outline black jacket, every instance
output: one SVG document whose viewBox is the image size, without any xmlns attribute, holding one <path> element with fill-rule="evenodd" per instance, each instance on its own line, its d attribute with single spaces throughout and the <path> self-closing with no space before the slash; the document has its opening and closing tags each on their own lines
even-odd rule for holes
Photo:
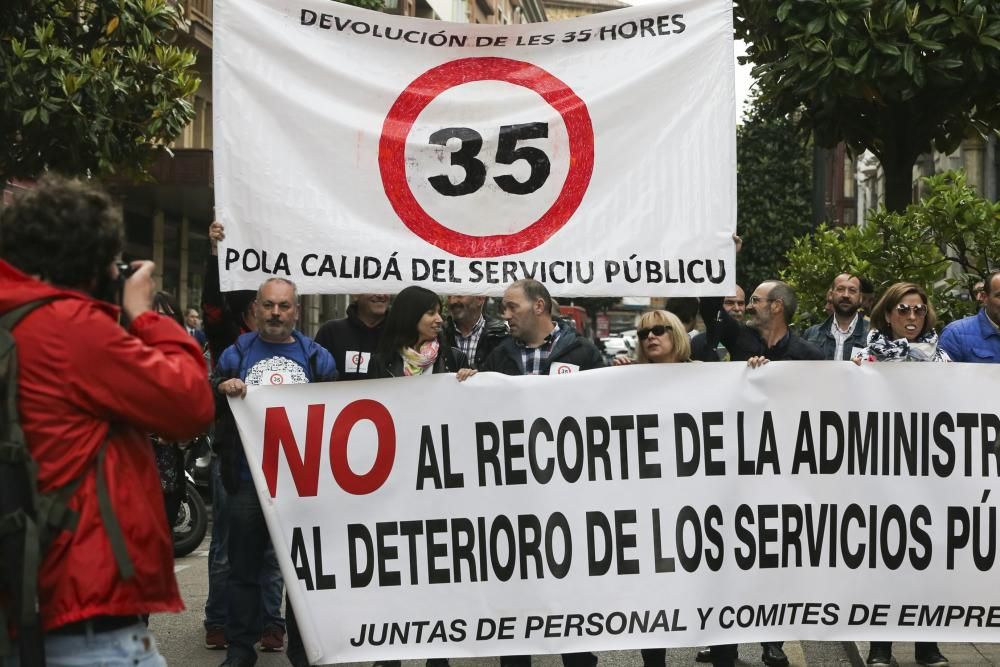
<svg viewBox="0 0 1000 667">
<path fill-rule="evenodd" d="M 460 369 L 470 367 L 469 361 L 466 355 L 456 348 L 448 346 L 444 341 L 439 339 L 440 345 L 439 353 L 433 368 L 433 374 L 455 373 Z M 387 361 L 381 353 L 375 353 L 372 358 L 367 375 L 369 379 L 404 377 L 402 358 L 399 353 L 393 353 Z"/>
<path fill-rule="evenodd" d="M 509 329 L 503 320 L 492 318 L 486 318 L 473 359 L 471 361 L 474 368 L 481 369 L 482 365 L 491 352 L 509 337 Z M 459 347 L 457 343 L 457 328 L 453 320 L 449 320 L 445 328 L 444 334 L 448 345 L 452 347 Z"/>
<path fill-rule="evenodd" d="M 745 324 L 730 317 L 722 308 L 722 297 L 702 297 L 701 302 L 701 314 L 706 326 L 706 341 L 709 347 L 714 348 L 719 341 L 729 350 L 731 361 L 745 361 L 754 356 L 763 356 L 772 361 L 785 360 L 824 360 L 823 351 L 789 331 L 786 336 L 773 347 L 769 347 L 756 331 Z"/>
<path fill-rule="evenodd" d="M 353 303 L 348 307 L 346 318 L 328 321 L 321 326 L 315 337 L 315 341 L 329 351 L 334 358 L 340 373 L 340 381 L 364 379 L 368 376 L 364 361 L 369 361 L 368 368 L 370 368 L 370 359 L 375 352 L 382 335 L 384 320 L 374 327 L 367 326 L 357 315 L 357 304 Z"/>
<path fill-rule="evenodd" d="M 551 363 L 564 363 L 576 365 L 581 371 L 604 367 L 605 363 L 599 350 L 590 340 L 578 336 L 574 327 L 563 321 L 559 321 L 560 335 L 548 358 L 542 365 L 539 374 L 548 374 Z M 479 370 L 497 372 L 509 375 L 525 375 L 520 347 L 512 336 L 508 336 L 485 360 Z"/>
</svg>

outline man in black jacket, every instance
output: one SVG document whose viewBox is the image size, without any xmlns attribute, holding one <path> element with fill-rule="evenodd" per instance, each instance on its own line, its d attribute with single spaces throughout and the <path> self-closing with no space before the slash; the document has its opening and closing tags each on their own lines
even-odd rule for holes
<svg viewBox="0 0 1000 667">
<path fill-rule="evenodd" d="M 718 297 L 701 298 L 701 313 L 706 326 L 706 335 L 711 348 L 721 341 L 729 352 L 732 361 L 746 361 L 753 367 L 780 360 L 824 360 L 823 352 L 817 347 L 792 333 L 789 328 L 797 306 L 797 299 L 789 284 L 776 280 L 762 282 L 746 302 L 747 319 L 745 323 L 734 319 L 723 307 L 723 299 Z M 696 659 L 700 662 L 710 662 L 717 667 L 733 667 L 737 658 L 737 644 L 714 645 L 699 653 Z M 762 642 L 762 662 L 770 667 L 786 667 L 789 663 L 780 642 Z"/>
<path fill-rule="evenodd" d="M 502 320 L 486 317 L 484 310 L 486 297 L 474 296 L 449 296 L 448 307 L 451 317 L 445 327 L 444 332 L 448 345 L 465 353 L 472 367 L 479 369 L 489 354 L 510 335 L 507 326 Z"/>
<path fill-rule="evenodd" d="M 532 279 L 523 279 L 513 283 L 504 293 L 502 301 L 502 315 L 509 325 L 510 334 L 485 360 L 480 370 L 500 372 L 509 375 L 528 375 L 561 374 L 599 368 L 605 366 L 601 353 L 591 341 L 578 336 L 573 326 L 561 321 L 555 322 L 552 317 L 552 299 L 544 285 Z M 598 660 L 596 655 L 587 652 L 581 653 L 562 654 L 563 667 L 596 667 Z M 501 667 L 530 667 L 531 655 L 501 656 Z"/>
<path fill-rule="evenodd" d="M 701 299 L 701 310 L 710 347 L 719 341 L 727 348 L 733 361 L 747 361 L 756 366 L 768 361 L 787 360 L 824 360 L 823 352 L 817 347 L 792 333 L 789 328 L 797 306 L 797 299 L 791 287 L 785 283 L 777 280 L 769 280 L 761 283 L 747 301 L 746 308 L 747 319 L 745 323 L 734 319 L 722 309 L 722 297 L 707 297 Z"/>
<path fill-rule="evenodd" d="M 315 341 L 330 352 L 340 370 L 340 381 L 366 378 L 371 357 L 377 348 L 382 333 L 383 325 L 389 309 L 390 298 L 389 294 L 359 294 L 353 303 L 348 307 L 346 317 L 338 320 L 330 320 L 322 325 L 315 336 Z"/>
<path fill-rule="evenodd" d="M 528 375 L 561 374 L 599 368 L 605 365 L 602 356 L 596 346 L 590 341 L 577 335 L 574 327 L 561 321 L 555 322 L 551 315 L 552 299 L 544 285 L 532 279 L 522 279 L 514 283 L 505 291 L 502 302 L 502 315 L 509 325 L 511 335 L 498 346 L 484 361 L 480 370 L 498 372 L 510 375 Z"/>
</svg>

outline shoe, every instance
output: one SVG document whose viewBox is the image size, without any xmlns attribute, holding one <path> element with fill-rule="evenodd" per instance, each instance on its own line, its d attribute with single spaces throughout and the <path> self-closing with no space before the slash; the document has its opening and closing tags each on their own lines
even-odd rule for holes
<svg viewBox="0 0 1000 667">
<path fill-rule="evenodd" d="M 205 643 L 205 648 L 212 650 L 225 650 L 228 645 L 225 638 L 224 628 L 221 626 L 206 626 Z"/>
<path fill-rule="evenodd" d="M 219 667 L 254 667 L 256 662 L 256 657 L 252 659 L 227 658 Z"/>
<path fill-rule="evenodd" d="M 761 643 L 762 649 L 762 654 L 761 659 L 764 664 L 770 667 L 788 667 L 789 661 L 781 645 L 773 642 Z"/>
<path fill-rule="evenodd" d="M 264 652 L 281 652 L 284 648 L 284 639 L 285 633 L 282 629 L 272 625 L 268 625 L 263 631 L 259 643 L 260 650 Z"/>
<path fill-rule="evenodd" d="M 917 663 L 926 667 L 945 667 L 950 663 L 937 649 L 932 649 L 916 655 L 915 658 Z"/>
<path fill-rule="evenodd" d="M 866 660 L 866 664 L 870 667 L 890 667 L 892 660 L 891 647 L 881 646 L 872 641 L 870 648 L 869 654 Z"/>
<path fill-rule="evenodd" d="M 696 657 L 696 661 L 700 663 L 713 663 L 713 647 L 709 647 L 698 651 Z M 738 660 L 738 654 L 734 654 L 731 660 Z"/>
</svg>

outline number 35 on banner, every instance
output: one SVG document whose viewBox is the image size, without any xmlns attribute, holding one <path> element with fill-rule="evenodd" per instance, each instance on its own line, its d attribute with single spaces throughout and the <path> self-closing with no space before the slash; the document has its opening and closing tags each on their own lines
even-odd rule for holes
<svg viewBox="0 0 1000 667">
<path fill-rule="evenodd" d="M 400 221 L 424 240 L 452 254 L 465 257 L 493 257 L 529 251 L 546 241 L 569 221 L 587 192 L 594 166 L 594 131 L 586 104 L 567 84 L 534 64 L 500 57 L 478 57 L 454 60 L 428 70 L 411 82 L 395 101 L 385 118 L 379 144 L 378 163 L 385 192 Z M 502 210 L 508 213 L 483 230 L 482 210 Z M 506 109 L 519 109 L 517 119 L 508 116 Z"/>
</svg>

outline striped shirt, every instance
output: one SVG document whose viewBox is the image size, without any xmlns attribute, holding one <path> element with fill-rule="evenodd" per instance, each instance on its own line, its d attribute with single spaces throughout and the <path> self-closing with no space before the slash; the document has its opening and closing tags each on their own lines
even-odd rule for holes
<svg viewBox="0 0 1000 667">
<path fill-rule="evenodd" d="M 468 336 L 463 336 L 456 324 L 455 327 L 455 339 L 456 345 L 467 357 L 471 365 L 475 366 L 475 356 L 482 333 L 485 327 L 485 318 L 481 315 L 479 319 L 470 332 Z"/>
<path fill-rule="evenodd" d="M 536 375 L 540 374 L 543 365 L 550 355 L 561 333 L 561 330 L 557 322 L 550 333 L 538 347 L 534 348 L 527 347 L 524 343 L 519 340 L 515 339 L 515 343 L 518 347 L 520 352 L 525 375 Z"/>
</svg>

